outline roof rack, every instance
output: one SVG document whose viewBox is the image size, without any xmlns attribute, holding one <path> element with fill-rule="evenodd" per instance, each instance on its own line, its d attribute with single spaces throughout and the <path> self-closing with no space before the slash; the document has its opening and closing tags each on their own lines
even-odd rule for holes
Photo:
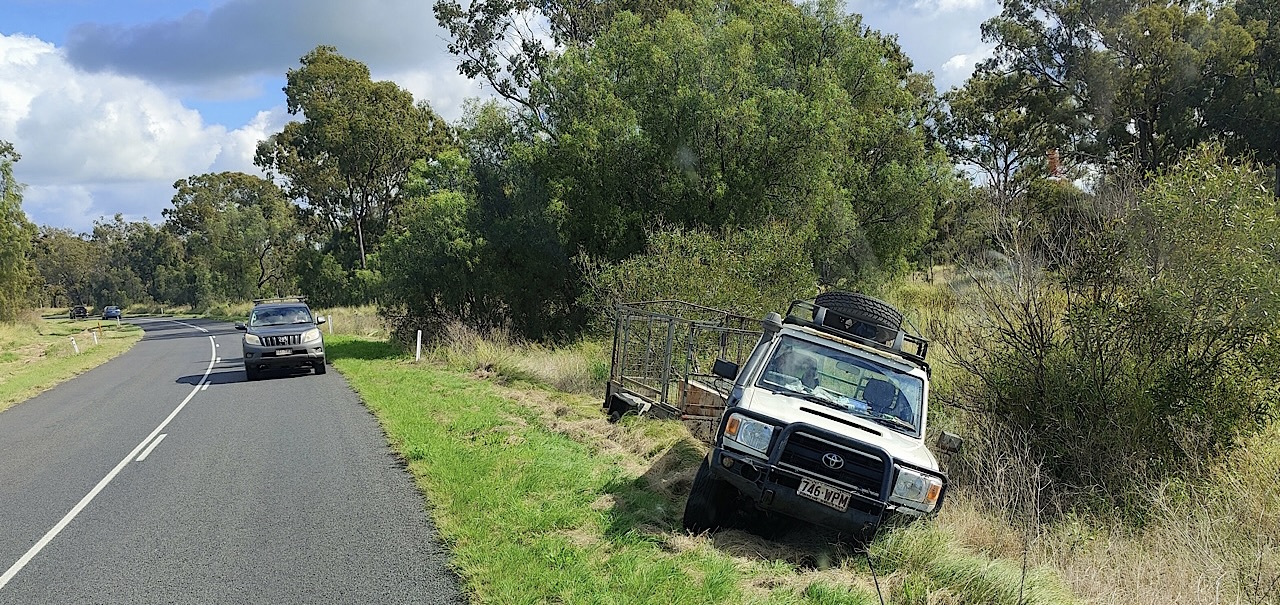
<svg viewBox="0 0 1280 605">
<path fill-rule="evenodd" d="M 273 297 L 253 299 L 253 304 L 255 305 L 267 303 L 282 302 L 306 302 L 307 298 L 306 296 L 297 295 L 295 296 Z"/>
<path fill-rule="evenodd" d="M 892 330 L 885 326 L 828 308 L 819 306 L 812 302 L 797 300 L 792 303 L 783 323 L 798 324 L 832 334 L 845 339 L 877 349 L 898 355 L 923 367 L 927 372 L 929 366 L 925 360 L 928 349 L 929 341 L 921 336 L 906 333 L 903 329 Z M 856 333 L 863 326 L 874 328 L 883 338 L 870 338 Z"/>
</svg>

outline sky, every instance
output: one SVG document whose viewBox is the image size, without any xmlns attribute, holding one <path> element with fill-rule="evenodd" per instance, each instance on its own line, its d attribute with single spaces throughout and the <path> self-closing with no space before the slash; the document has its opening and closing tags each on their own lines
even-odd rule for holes
<svg viewBox="0 0 1280 605">
<path fill-rule="evenodd" d="M 23 207 L 32 223 L 87 232 L 96 221 L 120 214 L 127 220 L 160 221 L 174 194 L 173 183 L 193 175 L 230 170 L 261 174 L 252 162 L 255 145 L 294 118 L 285 112 L 284 76 L 309 51 L 322 43 L 368 65 L 375 80 L 392 80 L 451 122 L 460 118 L 464 101 L 492 93 L 457 73 L 457 60 L 446 51 L 447 35 L 436 23 L 429 0 L 0 0 L 0 140 L 12 142 L 23 158 L 14 166 L 15 178 L 25 184 Z M 932 72 L 939 91 L 960 85 L 991 49 L 981 41 L 979 25 L 999 11 L 998 0 L 846 0 L 846 11 L 862 15 L 865 26 L 895 36 L 919 72 Z"/>
</svg>

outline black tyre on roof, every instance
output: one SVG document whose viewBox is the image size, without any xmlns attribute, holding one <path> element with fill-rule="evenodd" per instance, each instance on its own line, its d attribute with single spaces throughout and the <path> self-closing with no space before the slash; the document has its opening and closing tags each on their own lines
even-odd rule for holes
<svg viewBox="0 0 1280 605">
<path fill-rule="evenodd" d="M 894 333 L 900 329 L 903 318 L 902 313 L 887 303 L 875 298 L 858 293 L 839 291 L 833 291 L 820 294 L 815 298 L 814 304 L 818 306 L 828 308 L 844 315 L 886 328 Z"/>
</svg>

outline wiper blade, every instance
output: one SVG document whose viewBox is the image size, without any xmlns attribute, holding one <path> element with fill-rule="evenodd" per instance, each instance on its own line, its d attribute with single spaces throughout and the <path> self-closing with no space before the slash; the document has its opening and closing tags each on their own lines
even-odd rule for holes
<svg viewBox="0 0 1280 605">
<path fill-rule="evenodd" d="M 868 415 L 871 419 L 887 426 L 904 428 L 913 431 L 917 430 L 916 429 L 915 425 L 900 418 L 899 417 L 887 414 L 873 414 Z"/>
<path fill-rule="evenodd" d="M 815 403 L 834 409 L 842 411 L 849 411 L 847 407 L 843 405 L 825 398 L 816 395 L 791 391 L 793 393 L 807 401 Z"/>
</svg>

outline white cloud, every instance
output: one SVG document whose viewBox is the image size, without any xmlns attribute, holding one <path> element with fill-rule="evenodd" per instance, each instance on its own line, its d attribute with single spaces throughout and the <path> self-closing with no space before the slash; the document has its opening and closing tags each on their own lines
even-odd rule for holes
<svg viewBox="0 0 1280 605">
<path fill-rule="evenodd" d="M 252 171 L 253 148 L 266 131 L 284 123 L 267 113 L 242 128 L 230 132 L 223 126 L 206 124 L 198 112 L 183 106 L 180 100 L 152 84 L 131 77 L 86 73 L 70 66 L 59 48 L 32 37 L 0 35 L 0 139 L 12 142 L 22 158 L 14 167 L 16 179 L 29 185 L 24 204 L 33 222 L 84 229 L 98 216 L 121 212 L 133 217 L 158 217 L 171 196 L 167 191 L 175 180 L 209 171 L 215 163 L 228 169 Z"/>
<path fill-rule="evenodd" d="M 414 95 L 415 101 L 427 100 L 435 112 L 449 122 L 454 122 L 462 116 L 464 100 L 470 98 L 488 95 L 477 82 L 460 75 L 449 63 L 430 70 L 425 69 L 388 74 L 373 74 L 374 80 L 390 80 Z"/>
<path fill-rule="evenodd" d="M 966 54 L 958 54 L 953 56 L 941 66 L 942 73 L 950 78 L 965 79 L 971 74 L 978 63 L 992 57 L 994 47 L 988 45 Z"/>
<path fill-rule="evenodd" d="M 24 192 L 23 208 L 30 218 L 37 223 L 71 228 L 78 232 L 87 232 L 92 225 L 93 207 L 93 197 L 88 188 L 84 186 L 74 185 L 64 186 L 53 185 L 49 186 L 28 186 Z M 39 221 L 35 217 L 52 217 L 60 220 Z"/>
<path fill-rule="evenodd" d="M 936 12 L 941 13 L 963 11 L 971 11 L 983 8 L 987 0 L 918 0 L 914 5 L 916 9 L 927 12 Z"/>
</svg>

